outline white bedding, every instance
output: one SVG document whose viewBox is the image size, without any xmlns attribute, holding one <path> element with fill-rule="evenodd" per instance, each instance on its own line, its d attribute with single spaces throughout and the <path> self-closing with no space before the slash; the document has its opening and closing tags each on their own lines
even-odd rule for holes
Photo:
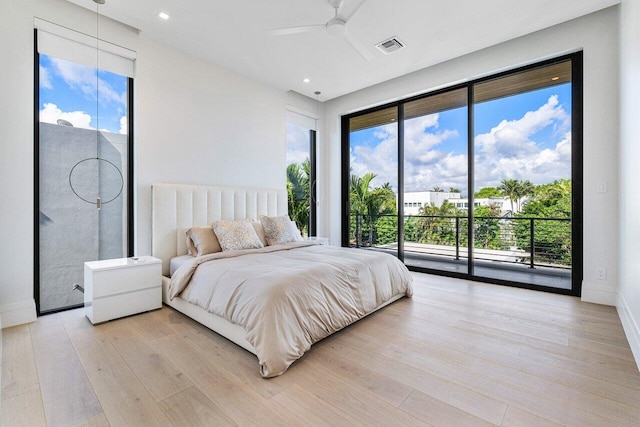
<svg viewBox="0 0 640 427">
<path fill-rule="evenodd" d="M 397 258 L 383 253 L 319 245 L 307 242 L 300 242 L 243 251 L 222 252 L 199 257 L 191 257 L 171 276 L 170 299 L 178 296 L 234 323 L 242 326 L 246 332 L 246 339 L 256 350 L 262 376 L 269 377 L 280 375 L 317 341 L 365 316 L 391 300 L 403 295 L 412 296 L 411 277 L 406 268 Z"/>
<path fill-rule="evenodd" d="M 180 267 L 187 262 L 193 259 L 194 257 L 190 255 L 182 255 L 175 257 L 171 258 L 170 263 L 170 275 L 169 277 L 173 276 L 173 275 L 178 269 Z"/>
</svg>

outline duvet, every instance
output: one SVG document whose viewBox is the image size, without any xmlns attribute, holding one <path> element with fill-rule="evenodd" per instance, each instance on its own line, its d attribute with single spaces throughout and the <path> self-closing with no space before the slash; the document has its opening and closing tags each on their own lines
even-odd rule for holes
<svg viewBox="0 0 640 427">
<path fill-rule="evenodd" d="M 171 299 L 178 296 L 245 329 L 247 341 L 255 347 L 262 377 L 271 377 L 281 375 L 316 342 L 365 316 L 396 297 L 412 295 L 411 277 L 407 269 L 397 258 L 384 253 L 322 245 L 312 242 L 296 242 L 250 250 L 221 252 L 194 258 L 183 265 L 172 276 L 169 290 Z"/>
</svg>

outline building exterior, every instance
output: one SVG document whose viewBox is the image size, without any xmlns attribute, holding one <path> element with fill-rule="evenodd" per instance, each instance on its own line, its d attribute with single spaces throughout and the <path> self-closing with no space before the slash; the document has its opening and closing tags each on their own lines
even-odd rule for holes
<svg viewBox="0 0 640 427">
<path fill-rule="evenodd" d="M 404 192 L 404 206 L 403 211 L 404 215 L 419 215 L 420 209 L 424 206 L 428 206 L 433 203 L 436 207 L 440 207 L 445 200 L 458 200 L 462 197 L 460 193 L 446 192 L 439 192 L 428 191 L 424 192 Z"/>
<path fill-rule="evenodd" d="M 419 215 L 421 208 L 432 204 L 436 207 L 440 207 L 446 201 L 452 204 L 459 209 L 468 209 L 469 205 L 469 198 L 462 198 L 460 193 L 427 191 L 425 192 L 408 192 L 404 193 L 404 202 L 403 213 L 408 216 Z M 501 215 L 503 216 L 511 214 L 511 200 L 507 197 L 492 197 L 488 198 L 480 198 L 474 199 L 474 206 L 484 206 L 497 205 L 500 209 Z M 524 203 L 525 198 L 518 203 L 513 203 L 515 213 L 519 212 L 520 208 Z"/>
</svg>

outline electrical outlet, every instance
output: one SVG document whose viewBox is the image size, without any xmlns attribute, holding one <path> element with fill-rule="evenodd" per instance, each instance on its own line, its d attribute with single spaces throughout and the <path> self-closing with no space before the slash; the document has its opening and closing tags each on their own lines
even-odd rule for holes
<svg viewBox="0 0 640 427">
<path fill-rule="evenodd" d="M 597 183 L 597 192 L 600 193 L 606 193 L 608 190 L 607 182 L 605 181 L 601 181 Z"/>
<path fill-rule="evenodd" d="M 601 268 L 603 267 L 596 269 L 596 278 L 600 280 L 606 280 L 606 274 L 607 276 L 606 269 L 607 268 Z"/>
</svg>

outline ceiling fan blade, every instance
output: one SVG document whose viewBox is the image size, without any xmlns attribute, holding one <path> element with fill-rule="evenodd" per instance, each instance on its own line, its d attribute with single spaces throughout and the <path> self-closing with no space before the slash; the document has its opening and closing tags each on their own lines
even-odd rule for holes
<svg viewBox="0 0 640 427">
<path fill-rule="evenodd" d="M 284 35 L 302 33 L 315 31 L 325 29 L 325 24 L 318 24 L 316 25 L 302 26 L 286 28 L 272 30 L 268 30 L 267 33 L 271 35 Z"/>
<path fill-rule="evenodd" d="M 339 17 L 347 23 L 356 13 L 367 0 L 348 0 L 340 9 L 339 13 Z"/>
<path fill-rule="evenodd" d="M 351 32 L 347 31 L 344 33 L 344 37 L 358 52 L 362 56 L 368 61 L 371 61 L 374 57 L 373 53 L 356 37 L 351 33 Z"/>
</svg>

